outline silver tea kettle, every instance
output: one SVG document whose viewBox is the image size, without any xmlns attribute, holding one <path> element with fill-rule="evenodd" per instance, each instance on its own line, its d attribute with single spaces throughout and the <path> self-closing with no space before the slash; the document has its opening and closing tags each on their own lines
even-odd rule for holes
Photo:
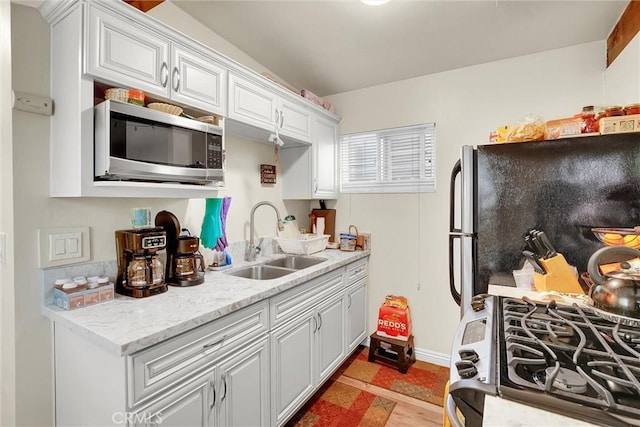
<svg viewBox="0 0 640 427">
<path fill-rule="evenodd" d="M 610 246 L 599 249 L 591 256 L 588 262 L 587 270 L 594 284 L 589 291 L 589 295 L 593 307 L 616 316 L 622 316 L 640 320 L 640 271 L 633 271 L 627 262 L 621 262 L 622 270 L 609 272 L 603 275 L 600 273 L 599 266 L 604 263 L 619 262 L 623 260 L 629 260 L 636 257 L 640 258 L 640 250 L 623 246 Z M 621 318 L 610 318 L 614 321 L 621 321 Z"/>
</svg>

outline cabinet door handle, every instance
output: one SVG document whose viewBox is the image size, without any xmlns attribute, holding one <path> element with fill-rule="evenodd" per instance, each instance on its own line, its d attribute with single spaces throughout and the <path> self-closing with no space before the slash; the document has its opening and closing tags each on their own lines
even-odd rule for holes
<svg viewBox="0 0 640 427">
<path fill-rule="evenodd" d="M 222 397 L 221 398 L 220 402 L 222 402 L 225 400 L 227 392 L 227 386 L 226 375 L 225 373 L 222 377 L 222 379 L 224 386 L 224 392 Z"/>
<path fill-rule="evenodd" d="M 318 329 L 319 330 L 320 330 L 322 326 L 322 322 L 321 313 L 318 313 L 319 324 Z"/>
<path fill-rule="evenodd" d="M 281 112 L 280 117 L 280 126 L 282 129 L 284 120 L 284 116 L 283 112 Z"/>
<path fill-rule="evenodd" d="M 352 303 L 351 295 L 348 295 L 348 308 L 350 308 Z"/>
<path fill-rule="evenodd" d="M 315 194 L 318 190 L 317 178 L 316 180 L 315 177 L 313 181 L 314 183 L 314 192 Z"/>
<path fill-rule="evenodd" d="M 222 346 L 222 344 L 226 338 L 226 335 L 224 335 L 221 339 L 213 343 L 211 343 L 203 345 L 203 350 L 207 350 L 215 347 L 219 345 Z"/>
<path fill-rule="evenodd" d="M 313 332 L 311 333 L 315 333 L 318 329 L 318 322 L 315 315 L 314 317 L 313 315 L 314 325 Z"/>
<path fill-rule="evenodd" d="M 174 81 L 174 91 L 177 92 L 178 92 L 180 85 L 180 76 L 179 71 L 177 67 L 175 67 L 173 72 L 172 79 L 173 83 Z"/>
<path fill-rule="evenodd" d="M 277 128 L 278 126 L 278 124 L 280 120 L 280 114 L 278 109 L 276 109 L 275 112 L 275 124 Z"/>
<path fill-rule="evenodd" d="M 210 386 L 212 391 L 212 395 L 213 395 L 212 401 L 210 405 L 210 410 L 212 410 L 214 408 L 216 399 L 216 395 L 215 384 L 214 380 L 211 380 L 210 382 Z"/>
<path fill-rule="evenodd" d="M 162 87 L 166 87 L 168 82 L 168 77 L 169 72 L 168 69 L 168 65 L 166 61 L 162 63 L 161 70 L 161 74 L 162 78 L 161 83 Z"/>
</svg>

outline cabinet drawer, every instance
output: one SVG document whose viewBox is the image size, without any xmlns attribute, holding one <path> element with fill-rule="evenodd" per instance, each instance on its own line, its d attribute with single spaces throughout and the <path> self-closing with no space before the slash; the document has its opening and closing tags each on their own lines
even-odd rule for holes
<svg viewBox="0 0 640 427">
<path fill-rule="evenodd" d="M 270 324 L 272 329 L 300 314 L 309 308 L 339 292 L 344 288 L 344 268 L 340 268 L 301 285 L 279 294 L 271 298 L 270 309 Z"/>
<path fill-rule="evenodd" d="M 360 279 L 367 276 L 368 272 L 368 258 L 363 259 L 355 262 L 346 266 L 346 280 L 348 285 L 354 283 Z"/>
<path fill-rule="evenodd" d="M 191 331 L 136 353 L 127 358 L 128 372 L 128 406 L 132 408 L 205 367 L 212 365 L 218 359 L 258 336 L 268 331 L 268 305 L 265 301 L 235 312 Z"/>
</svg>

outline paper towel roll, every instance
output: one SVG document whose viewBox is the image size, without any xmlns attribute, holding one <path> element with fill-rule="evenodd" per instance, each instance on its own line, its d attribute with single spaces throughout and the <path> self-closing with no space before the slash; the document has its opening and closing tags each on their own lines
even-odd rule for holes
<svg viewBox="0 0 640 427">
<path fill-rule="evenodd" d="M 323 217 L 317 217 L 316 220 L 316 234 L 318 235 L 322 235 L 324 234 L 325 224 L 325 218 Z"/>
</svg>

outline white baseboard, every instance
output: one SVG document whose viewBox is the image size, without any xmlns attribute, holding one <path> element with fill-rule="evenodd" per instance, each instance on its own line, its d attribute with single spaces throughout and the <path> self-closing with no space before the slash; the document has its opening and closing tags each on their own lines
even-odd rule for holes
<svg viewBox="0 0 640 427">
<path fill-rule="evenodd" d="M 416 359 L 422 361 L 446 367 L 450 367 L 450 355 L 436 352 L 429 350 L 417 348 L 414 348 Z M 368 335 L 364 341 L 361 344 L 368 347 L 370 342 L 370 338 Z"/>
</svg>

